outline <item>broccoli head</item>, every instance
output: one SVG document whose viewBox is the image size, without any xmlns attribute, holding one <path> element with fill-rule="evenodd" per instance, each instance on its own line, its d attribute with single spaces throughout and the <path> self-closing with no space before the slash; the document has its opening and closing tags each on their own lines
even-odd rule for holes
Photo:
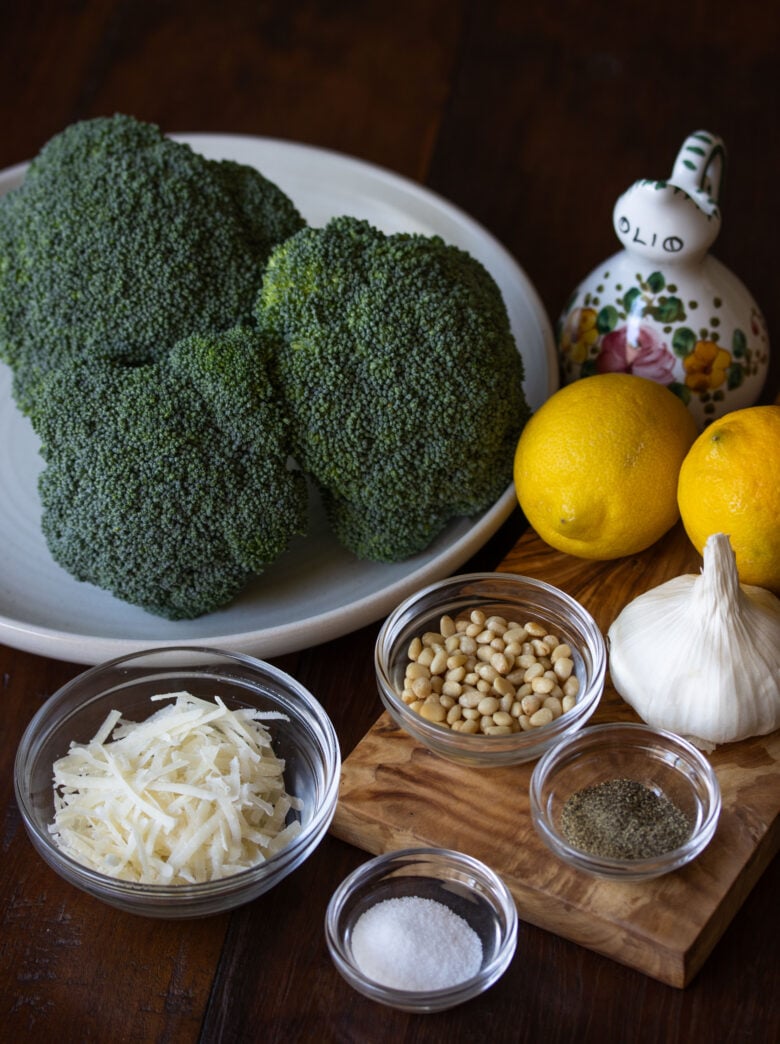
<svg viewBox="0 0 780 1044">
<path fill-rule="evenodd" d="M 146 610 L 171 619 L 187 619 L 209 612 L 232 600 L 252 575 L 260 572 L 283 552 L 292 536 L 304 530 L 307 505 L 305 480 L 288 465 L 287 424 L 266 376 L 267 347 L 255 330 L 236 328 L 219 335 L 194 335 L 177 343 L 162 361 L 134 366 L 103 358 L 52 369 L 41 381 L 30 418 L 39 437 L 45 466 L 39 479 L 43 531 L 53 558 L 79 580 L 91 582 Z"/>
<path fill-rule="evenodd" d="M 156 126 L 121 115 L 77 122 L 50 140 L 32 162 L 22 185 L 0 200 L 0 357 L 14 369 L 14 397 L 26 413 L 38 374 L 96 354 L 135 364 L 157 360 L 182 338 L 250 323 L 263 268 L 272 247 L 305 225 L 303 219 L 282 190 L 255 170 L 235 162 L 206 159 L 186 145 L 166 138 Z"/>
<path fill-rule="evenodd" d="M 353 217 L 338 217 L 321 229 L 305 228 L 274 249 L 269 260 L 256 307 L 259 326 L 278 340 L 273 369 L 291 421 L 294 453 L 302 469 L 316 481 L 336 537 L 358 557 L 382 561 L 398 561 L 424 549 L 452 517 L 471 515 L 490 506 L 511 482 L 515 444 L 529 413 L 522 386 L 523 368 L 499 288 L 477 259 L 438 238 L 415 234 L 386 234 Z"/>
</svg>

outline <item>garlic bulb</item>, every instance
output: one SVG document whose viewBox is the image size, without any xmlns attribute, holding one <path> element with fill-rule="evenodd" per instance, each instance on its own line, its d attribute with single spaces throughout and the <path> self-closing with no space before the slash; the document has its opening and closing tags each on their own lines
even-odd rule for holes
<svg viewBox="0 0 780 1044">
<path fill-rule="evenodd" d="M 699 747 L 710 752 L 716 745 L 769 733 L 780 727 L 780 599 L 765 589 L 739 584 L 735 558 L 726 534 L 715 534 L 708 539 L 703 551 L 703 568 L 700 575 L 681 575 L 640 596 L 626 606 L 609 629 L 611 679 L 617 691 L 651 727 L 662 728 L 684 736 Z"/>
</svg>

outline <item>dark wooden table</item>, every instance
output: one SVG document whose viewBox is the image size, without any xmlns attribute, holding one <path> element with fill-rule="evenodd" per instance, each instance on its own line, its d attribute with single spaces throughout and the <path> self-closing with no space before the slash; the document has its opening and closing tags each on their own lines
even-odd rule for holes
<svg viewBox="0 0 780 1044">
<path fill-rule="evenodd" d="M 213 131 L 278 137 L 334 149 L 381 165 L 433 188 L 481 221 L 521 261 L 554 320 L 578 279 L 617 248 L 610 215 L 615 196 L 638 177 L 665 175 L 688 131 L 705 127 L 724 136 L 730 153 L 722 230 L 715 253 L 745 281 L 765 311 L 770 333 L 780 337 L 777 255 L 780 157 L 777 60 L 780 23 L 772 0 L 641 6 L 612 0 L 531 5 L 511 0 L 396 0 L 392 3 L 253 0 L 189 3 L 179 0 L 58 0 L 27 5 L 9 0 L 0 6 L 0 169 L 31 158 L 50 136 L 77 119 L 121 111 L 158 123 L 167 131 Z M 337 976 L 326 951 L 321 925 L 329 895 L 366 854 L 329 836 L 309 861 L 273 892 L 232 914 L 184 924 L 142 920 L 101 905 L 65 884 L 42 863 L 27 841 L 12 793 L 12 764 L 19 737 L 40 703 L 82 668 L 0 646 L 0 806 L 2 810 L 0 897 L 0 1037 L 10 1041 L 517 1041 L 761 1042 L 780 1039 L 777 931 L 780 882 L 777 860 L 768 868 L 691 986 L 679 991 L 523 923 L 516 957 L 505 977 L 484 996 L 446 1014 L 417 1017 L 380 1008 L 357 995 Z M 378 624 L 368 619 L 357 633 L 277 660 L 319 697 L 333 718 L 346 757 L 380 712 L 370 659 Z M 523 521 L 516 513 L 470 566 L 494 568 L 522 531 Z"/>
</svg>

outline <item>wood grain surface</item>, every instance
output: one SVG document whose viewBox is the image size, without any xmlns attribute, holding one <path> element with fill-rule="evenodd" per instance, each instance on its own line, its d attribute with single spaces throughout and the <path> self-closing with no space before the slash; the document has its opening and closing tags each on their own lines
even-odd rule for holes
<svg viewBox="0 0 780 1044">
<path fill-rule="evenodd" d="M 636 178 L 665 176 L 685 136 L 699 126 L 722 135 L 730 152 L 716 256 L 741 277 L 763 308 L 772 339 L 780 329 L 780 296 L 777 292 L 780 138 L 773 130 L 780 101 L 780 21 L 775 0 L 639 6 L 619 0 L 520 3 L 516 0 L 60 0 L 0 0 L 0 169 L 27 161 L 54 135 L 74 120 L 120 112 L 158 123 L 165 131 L 260 135 L 327 148 L 388 168 L 438 193 L 482 223 L 524 267 L 553 323 L 579 279 L 618 248 L 610 220 L 614 201 Z M 769 865 L 691 983 L 682 991 L 524 919 L 515 958 L 503 978 L 482 996 L 452 1011 L 424 1017 L 380 1007 L 355 993 L 336 973 L 324 942 L 323 923 L 328 900 L 345 876 L 366 860 L 366 850 L 329 835 L 308 861 L 272 892 L 232 914 L 189 923 L 156 923 L 94 902 L 52 873 L 29 844 L 13 795 L 13 762 L 19 738 L 42 702 L 81 668 L 0 645 L 0 1039 L 22 1044 L 157 1044 L 443 1044 L 526 1044 L 759 1044 L 780 1039 L 780 964 L 777 960 L 780 858 Z M 367 616 L 353 633 L 274 659 L 322 702 L 334 722 L 345 760 L 381 715 L 371 656 L 379 624 Z M 599 567 L 574 579 L 568 565 L 538 546 L 523 566 L 558 578 L 583 600 L 606 580 Z M 465 568 L 469 571 L 493 570 L 508 557 L 525 527 L 517 511 Z M 652 580 L 652 563 L 632 560 L 615 599 Z M 745 814 L 735 828 L 760 835 L 768 819 Z M 774 352 L 766 400 L 780 389 L 780 353 Z"/>
<path fill-rule="evenodd" d="M 716 835 L 704 853 L 690 865 L 674 873 L 645 882 L 625 883 L 602 880 L 570 868 L 550 853 L 532 826 L 528 794 L 533 763 L 493 769 L 463 767 L 436 756 L 397 727 L 385 712 L 343 765 L 340 798 L 332 830 L 336 836 L 375 854 L 407 846 L 430 845 L 460 849 L 487 863 L 504 878 L 516 901 L 520 917 L 678 988 L 688 985 L 780 845 L 780 733 L 721 747 L 709 756 L 721 788 L 723 807 Z M 529 529 L 497 568 L 545 580 L 578 599 L 591 612 L 604 635 L 619 612 L 633 597 L 681 573 L 698 571 L 702 562 L 679 524 L 659 543 L 641 554 L 614 562 L 591 562 L 554 551 Z M 605 691 L 591 723 L 641 720 L 617 694 L 608 676 Z"/>
</svg>

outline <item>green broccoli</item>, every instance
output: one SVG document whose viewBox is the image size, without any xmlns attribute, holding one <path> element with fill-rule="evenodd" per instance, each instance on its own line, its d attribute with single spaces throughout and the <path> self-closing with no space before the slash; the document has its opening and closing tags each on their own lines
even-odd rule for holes
<svg viewBox="0 0 780 1044">
<path fill-rule="evenodd" d="M 162 360 L 133 367 L 114 360 L 77 361 L 49 372 L 40 382 L 30 417 L 40 440 L 45 467 L 39 479 L 43 531 L 53 558 L 76 578 L 103 587 L 124 600 L 169 619 L 185 619 L 209 612 L 231 601 L 251 577 L 282 554 L 292 536 L 304 530 L 307 507 L 306 481 L 288 465 L 288 426 L 267 378 L 268 346 L 254 329 L 236 328 L 221 335 L 193 335 L 177 343 Z"/>
<path fill-rule="evenodd" d="M 50 140 L 31 163 L 23 184 L 0 201 L 0 357 L 14 370 L 14 397 L 26 413 L 40 373 L 98 355 L 135 364 L 151 362 L 164 356 L 175 342 L 191 334 L 207 334 L 252 322 L 252 311 L 263 268 L 272 247 L 303 227 L 304 220 L 282 190 L 255 170 L 234 162 L 205 159 L 186 145 L 165 137 L 158 127 L 121 115 L 77 122 Z"/>
<path fill-rule="evenodd" d="M 290 418 L 294 454 L 300 466 L 319 486 L 328 517 L 338 539 L 358 557 L 395 562 L 423 550 L 453 517 L 471 515 L 490 506 L 511 482 L 515 444 L 529 413 L 522 386 L 523 368 L 499 288 L 477 259 L 438 238 L 409 233 L 388 235 L 353 217 L 338 217 L 321 229 L 305 228 L 278 246 L 269 259 L 256 311 L 259 327 L 277 339 L 273 371 Z"/>
</svg>

